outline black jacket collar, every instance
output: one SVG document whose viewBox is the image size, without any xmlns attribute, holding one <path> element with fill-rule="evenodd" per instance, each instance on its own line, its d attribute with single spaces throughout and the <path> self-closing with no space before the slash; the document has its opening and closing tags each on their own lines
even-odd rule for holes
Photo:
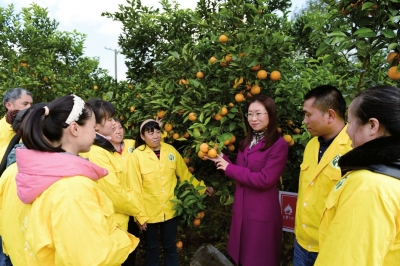
<svg viewBox="0 0 400 266">
<path fill-rule="evenodd" d="M 382 137 L 368 142 L 350 151 L 339 159 L 339 165 L 341 168 L 343 174 L 349 171 L 354 170 L 364 169 L 394 177 L 400 179 L 400 137 L 388 136 L 390 137 Z"/>
<path fill-rule="evenodd" d="M 116 152 L 116 151 L 115 147 L 111 144 L 111 142 L 102 136 L 98 134 L 96 134 L 96 137 L 94 141 L 94 145 L 98 146 L 110 152 Z"/>
</svg>

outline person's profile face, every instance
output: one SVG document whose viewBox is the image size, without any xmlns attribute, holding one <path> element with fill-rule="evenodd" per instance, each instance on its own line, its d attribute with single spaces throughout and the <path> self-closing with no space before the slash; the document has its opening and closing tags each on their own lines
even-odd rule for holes
<svg viewBox="0 0 400 266">
<path fill-rule="evenodd" d="M 13 103 L 11 102 L 7 102 L 6 104 L 6 108 L 9 110 L 7 111 L 19 110 L 23 110 L 28 108 L 32 106 L 33 102 L 33 100 L 31 96 L 26 94 L 23 94 L 22 96 Z"/>
<path fill-rule="evenodd" d="M 304 102 L 303 107 L 304 117 L 303 122 L 306 126 L 307 130 L 309 131 L 312 136 L 319 136 L 324 137 L 328 132 L 327 133 L 328 118 L 328 114 L 323 112 L 314 105 L 313 104 L 315 100 L 315 98 L 310 98 Z"/>
</svg>

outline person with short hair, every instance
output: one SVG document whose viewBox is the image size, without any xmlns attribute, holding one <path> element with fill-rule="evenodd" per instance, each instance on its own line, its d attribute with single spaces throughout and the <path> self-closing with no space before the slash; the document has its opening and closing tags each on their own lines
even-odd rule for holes
<svg viewBox="0 0 400 266">
<path fill-rule="evenodd" d="M 161 141 L 161 128 L 158 120 L 148 119 L 141 124 L 139 132 L 137 133 L 135 145 L 136 148 L 132 154 L 132 162 L 135 184 L 134 189 L 137 201 L 143 215 L 135 216 L 137 222 L 144 234 L 145 250 L 145 266 L 156 266 L 160 265 L 159 251 L 159 239 L 161 239 L 164 261 L 165 266 L 178 266 L 178 256 L 175 242 L 177 233 L 178 219 L 173 208 L 175 204 L 172 200 L 176 198 L 174 191 L 178 181 L 182 182 L 185 180 L 189 182 L 192 175 L 189 171 L 182 157 L 179 153 L 173 146 Z M 193 187 L 199 185 L 205 188 L 199 191 L 201 194 L 205 193 L 210 196 L 214 195 L 214 191 L 212 187 L 205 187 L 203 182 L 193 178 Z"/>
<path fill-rule="evenodd" d="M 81 155 L 82 157 L 87 158 L 92 162 L 108 170 L 108 175 L 97 182 L 106 195 L 110 198 L 113 203 L 117 218 L 117 222 L 121 229 L 127 230 L 128 226 L 129 216 L 134 216 L 141 215 L 140 209 L 137 205 L 137 201 L 134 197 L 133 192 L 128 186 L 128 184 L 132 178 L 132 173 L 127 167 L 127 163 L 120 159 L 121 157 L 116 148 L 110 141 L 113 133 L 115 124 L 113 118 L 115 115 L 115 108 L 110 102 L 99 99 L 92 99 L 88 101 L 96 117 L 96 136 L 93 144 L 90 149 L 90 151 Z"/>
<path fill-rule="evenodd" d="M 30 107 L 33 103 L 32 96 L 30 92 L 24 89 L 20 88 L 15 88 L 7 91 L 3 98 L 3 105 L 5 108 L 7 113 L 0 121 L 0 149 L 1 149 L 8 145 L 15 133 L 12 129 L 10 123 L 12 114 L 14 110 L 22 110 Z"/>
<path fill-rule="evenodd" d="M 346 102 L 338 89 L 329 85 L 323 85 L 315 88 L 310 91 L 305 95 L 303 107 L 304 117 L 303 121 L 307 129 L 313 138 L 309 141 L 305 149 L 302 163 L 300 167 L 299 186 L 295 222 L 295 231 L 294 256 L 293 258 L 294 266 L 309 266 L 313 265 L 318 254 L 319 250 L 319 225 L 327 195 L 341 178 L 341 173 L 338 164 L 339 158 L 351 150 L 351 141 L 346 132 L 347 127 L 345 121 Z"/>
<path fill-rule="evenodd" d="M 353 149 L 339 159 L 339 164 L 343 177 L 330 192 L 324 204 L 325 208 L 321 221 L 319 230 L 320 252 L 316 261 L 315 266 L 329 265 L 352 266 L 373 266 L 377 265 L 388 266 L 399 265 L 400 261 L 400 112 L 400 89 L 392 86 L 375 86 L 367 89 L 358 94 L 349 106 L 347 132 L 352 142 Z"/>
<path fill-rule="evenodd" d="M 25 147 L 16 149 L 16 163 L 7 168 L 0 180 L 1 218 L 1 229 L 11 234 L 4 234 L 4 243 L 11 256 L 16 253 L 17 259 L 25 258 L 26 262 L 17 265 L 120 265 L 137 246 L 139 240 L 117 226 L 112 202 L 100 188 L 97 182 L 107 174 L 107 170 L 81 158 L 78 154 L 89 150 L 95 137 L 96 119 L 91 107 L 75 94 L 58 98 L 44 106 L 33 106 L 22 122 L 20 134 Z M 18 221 L 11 221 L 4 210 L 12 211 Z M 11 232 L 20 232 L 19 236 L 24 236 L 23 240 L 13 238 Z M 12 167 L 18 167 L 18 172 L 15 177 Z M 23 246 L 15 245 L 22 242 Z M 18 199 L 14 196 L 17 191 Z"/>
</svg>

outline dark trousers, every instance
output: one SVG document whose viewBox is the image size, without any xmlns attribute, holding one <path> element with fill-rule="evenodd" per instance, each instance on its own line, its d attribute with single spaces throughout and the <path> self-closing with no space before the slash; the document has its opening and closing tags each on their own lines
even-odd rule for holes
<svg viewBox="0 0 400 266">
<path fill-rule="evenodd" d="M 129 217 L 128 228 L 128 232 L 139 238 L 139 229 L 134 219 L 135 218 L 131 216 Z M 136 256 L 138 247 L 131 253 L 130 253 L 128 257 L 122 265 L 123 266 L 135 266 L 136 262 Z"/>
<path fill-rule="evenodd" d="M 2 239 L 0 235 L 0 266 L 12 266 L 12 264 L 10 258 L 10 257 L 3 253 L 2 244 Z"/>
<path fill-rule="evenodd" d="M 313 266 L 315 262 L 318 255 L 318 253 L 316 252 L 310 252 L 301 247 L 298 243 L 297 240 L 295 240 L 294 245 L 294 250 L 293 265 L 296 266 Z"/>
<path fill-rule="evenodd" d="M 145 252 L 146 266 L 160 266 L 159 251 L 159 231 L 160 234 L 163 252 L 164 258 L 164 266 L 178 266 L 178 256 L 175 242 L 177 233 L 178 218 L 176 217 L 164 222 L 149 224 L 148 223 L 146 231 L 143 231 L 145 240 Z"/>
</svg>

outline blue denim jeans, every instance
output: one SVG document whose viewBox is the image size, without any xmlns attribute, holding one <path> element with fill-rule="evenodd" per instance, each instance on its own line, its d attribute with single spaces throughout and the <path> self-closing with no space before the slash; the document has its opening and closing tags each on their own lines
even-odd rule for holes
<svg viewBox="0 0 400 266">
<path fill-rule="evenodd" d="M 2 239 L 0 235 L 0 266 L 12 266 L 11 260 L 10 259 L 8 255 L 4 254 L 2 246 Z"/>
<path fill-rule="evenodd" d="M 296 239 L 295 240 L 294 245 L 294 249 L 293 266 L 313 266 L 315 262 L 318 255 L 318 252 L 310 252 L 301 247 L 298 243 Z"/>
<path fill-rule="evenodd" d="M 160 266 L 159 251 L 159 239 L 161 236 L 161 242 L 163 251 L 164 259 L 164 266 L 178 266 L 178 256 L 176 246 L 176 236 L 177 232 L 178 218 L 176 217 L 164 222 L 149 224 L 148 223 L 146 231 L 143 231 L 144 235 L 145 243 L 145 254 L 146 266 Z"/>
</svg>

